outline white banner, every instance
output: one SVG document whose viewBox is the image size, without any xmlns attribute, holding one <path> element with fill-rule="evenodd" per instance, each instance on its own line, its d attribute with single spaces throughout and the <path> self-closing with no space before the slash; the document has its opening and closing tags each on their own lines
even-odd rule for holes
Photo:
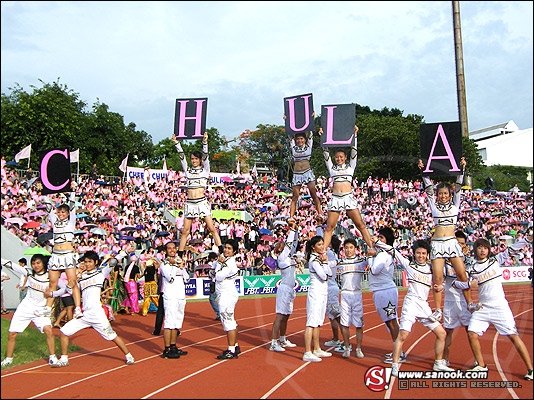
<svg viewBox="0 0 534 400">
<path fill-rule="evenodd" d="M 19 160 L 29 158 L 31 153 L 31 144 L 27 146 L 18 153 L 15 156 L 15 161 L 18 163 Z"/>
<path fill-rule="evenodd" d="M 129 153 L 127 155 L 122 161 L 119 167 L 119 170 L 123 172 L 126 172 L 128 167 L 127 166 L 128 159 Z"/>
<path fill-rule="evenodd" d="M 528 269 L 533 267 L 531 266 L 511 266 L 507 267 L 502 267 L 502 283 L 511 282 L 528 282 L 530 281 L 529 277 L 529 273 Z"/>
<path fill-rule="evenodd" d="M 70 152 L 69 156 L 70 158 L 70 163 L 79 162 L 79 149 L 75 150 L 77 151 Z"/>
<path fill-rule="evenodd" d="M 166 179 L 167 175 L 167 172 L 161 169 L 148 169 L 148 175 L 149 176 L 145 177 L 145 172 L 144 168 L 134 167 L 129 167 L 129 165 L 126 169 L 126 177 L 128 180 L 132 178 L 140 178 L 143 182 L 146 178 L 150 182 L 161 178 Z"/>
</svg>

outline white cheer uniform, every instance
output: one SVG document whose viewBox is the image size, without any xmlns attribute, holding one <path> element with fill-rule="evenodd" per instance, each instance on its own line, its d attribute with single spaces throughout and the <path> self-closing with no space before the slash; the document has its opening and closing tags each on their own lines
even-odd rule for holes
<svg viewBox="0 0 534 400">
<path fill-rule="evenodd" d="M 338 269 L 341 274 L 342 282 L 340 308 L 340 325 L 347 327 L 353 325 L 357 328 L 364 327 L 363 304 L 361 288 L 361 281 L 365 273 L 365 269 L 368 264 L 366 258 L 359 258 L 353 257 L 342 259 L 338 264 Z"/>
<path fill-rule="evenodd" d="M 56 245 L 70 242 L 72 243 L 74 239 L 74 234 L 76 222 L 75 203 L 75 193 L 71 192 L 69 200 L 69 217 L 64 220 L 60 220 L 57 216 L 55 207 L 49 211 L 49 219 L 52 224 L 53 236 L 53 244 Z M 48 270 L 61 270 L 75 268 L 77 263 L 77 253 L 73 250 L 68 250 L 62 251 L 56 250 L 52 250 L 52 255 L 48 263 Z"/>
<path fill-rule="evenodd" d="M 276 314 L 291 315 L 293 310 L 293 303 L 296 296 L 295 288 L 296 278 L 296 267 L 297 265 L 293 257 L 298 244 L 298 231 L 290 230 L 283 250 L 277 258 L 277 262 L 281 275 L 281 279 L 277 289 L 276 298 Z"/>
<path fill-rule="evenodd" d="M 368 262 L 370 267 L 369 280 L 369 290 L 373 292 L 373 300 L 376 310 L 384 322 L 395 319 L 397 319 L 398 291 L 396 284 L 393 280 L 394 268 L 395 264 L 392 255 L 387 252 L 382 250 L 378 247 L 377 249 L 378 253 L 375 257 L 369 257 Z"/>
<path fill-rule="evenodd" d="M 357 136 L 355 136 L 354 143 L 351 149 L 351 154 L 347 164 L 339 165 L 333 165 L 328 148 L 323 148 L 323 153 L 326 165 L 334 184 L 340 182 L 347 182 L 352 184 L 353 175 L 357 164 Z M 358 204 L 352 191 L 345 193 L 332 193 L 332 196 L 328 204 L 328 211 L 340 212 L 343 210 L 347 210 L 358 209 Z"/>
<path fill-rule="evenodd" d="M 180 142 L 177 142 L 175 146 L 178 152 L 182 167 L 185 174 L 187 189 L 200 188 L 206 189 L 210 181 L 210 167 L 208 149 L 208 144 L 203 142 L 203 147 L 202 166 L 198 167 L 189 167 L 183 150 Z M 211 207 L 205 196 L 197 199 L 187 199 L 184 208 L 184 218 L 191 218 L 211 216 Z"/>
<path fill-rule="evenodd" d="M 403 330 L 410 332 L 412 327 L 415 322 L 419 322 L 432 331 L 441 323 L 429 321 L 428 317 L 433 314 L 428 302 L 428 297 L 433 284 L 431 263 L 419 264 L 415 260 L 411 262 L 395 250 L 395 259 L 406 271 L 409 284 L 408 290 L 403 303 L 399 327 Z"/>
<path fill-rule="evenodd" d="M 469 273 L 470 278 L 478 280 L 479 301 L 483 306 L 483 308 L 473 313 L 468 327 L 468 331 L 474 332 L 480 336 L 486 331 L 490 324 L 493 324 L 500 335 L 516 335 L 518 334 L 513 314 L 507 301 L 505 295 L 502 285 L 502 274 L 501 265 L 510 257 L 510 253 L 516 252 L 526 246 L 532 244 L 523 239 L 512 245 L 506 250 L 496 255 L 484 260 L 474 262 Z"/>
<path fill-rule="evenodd" d="M 307 296 L 307 318 L 306 327 L 318 327 L 322 326 L 325 317 L 328 291 L 328 280 L 331 270 L 327 262 L 320 261 L 320 256 L 316 253 L 311 253 L 308 265 L 310 274 L 310 285 Z"/>
<path fill-rule="evenodd" d="M 94 328 L 105 340 L 112 341 L 118 336 L 113 330 L 102 306 L 101 299 L 101 292 L 104 282 L 109 275 L 112 268 L 104 264 L 102 270 L 95 269 L 91 271 L 83 272 L 77 283 L 81 292 L 83 311 L 83 316 L 80 318 L 75 318 L 67 322 L 60 330 L 65 336 L 70 336 L 83 329 L 90 327 Z M 53 292 L 54 297 L 58 297 L 65 293 L 67 288 L 63 287 L 62 289 Z"/>
<path fill-rule="evenodd" d="M 457 177 L 454 193 L 451 200 L 446 203 L 436 202 L 432 181 L 427 176 L 423 176 L 423 181 L 427 198 L 434 221 L 435 227 L 445 227 L 452 226 L 456 227 L 461 201 L 460 191 L 464 176 L 464 172 Z M 449 236 L 451 237 L 432 238 L 431 243 L 431 250 L 430 259 L 463 257 L 463 251 L 455 236 Z"/>
<path fill-rule="evenodd" d="M 163 284 L 162 288 L 164 304 L 164 311 L 165 315 L 163 329 L 181 329 L 183 324 L 186 301 L 185 288 L 185 283 L 189 282 L 190 278 L 186 268 L 181 268 L 176 264 L 172 264 L 168 259 L 164 259 L 160 267 L 160 268 L 163 279 Z"/>
<path fill-rule="evenodd" d="M 44 326 L 51 326 L 51 321 L 49 317 L 39 317 L 35 315 L 36 311 L 40 310 L 46 306 L 46 298 L 44 294 L 49 285 L 48 271 L 41 274 L 29 274 L 27 269 L 9 260 L 2 258 L 1 261 L 3 267 L 6 267 L 17 273 L 28 277 L 26 285 L 28 289 L 27 294 L 17 307 L 15 312 L 11 320 L 9 328 L 9 332 L 13 332 L 20 333 L 24 331 L 31 321 L 42 334 Z"/>
<path fill-rule="evenodd" d="M 290 144 L 291 149 L 294 162 L 303 161 L 310 161 L 311 157 L 312 150 L 313 144 L 313 132 L 310 132 L 307 138 L 306 143 L 302 146 L 297 146 L 294 138 L 291 139 Z M 315 182 L 315 176 L 312 170 L 310 168 L 303 171 L 294 171 L 292 185 L 295 186 L 301 185 L 305 185 L 310 182 Z"/>
<path fill-rule="evenodd" d="M 221 263 L 217 259 L 215 262 L 213 272 L 215 279 L 215 287 L 222 325 L 225 332 L 237 329 L 237 323 L 235 319 L 235 307 L 239 296 L 238 291 L 235 285 L 235 280 L 238 276 L 239 272 L 235 259 L 235 256 L 231 256 Z"/>
</svg>

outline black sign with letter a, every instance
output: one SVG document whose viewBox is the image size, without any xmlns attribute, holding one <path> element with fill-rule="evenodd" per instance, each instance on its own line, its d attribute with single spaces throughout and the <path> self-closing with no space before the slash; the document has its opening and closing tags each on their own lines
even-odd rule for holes
<svg viewBox="0 0 534 400">
<path fill-rule="evenodd" d="M 46 194 L 66 192 L 72 191 L 71 186 L 72 177 L 71 176 L 69 149 L 63 149 L 41 150 L 39 153 L 40 165 L 39 169 L 42 186 L 41 194 Z"/>
<path fill-rule="evenodd" d="M 175 118 L 174 133 L 179 140 L 188 139 L 202 139 L 206 129 L 207 107 L 208 98 L 196 98 L 192 99 L 176 99 Z"/>
<path fill-rule="evenodd" d="M 460 175 L 462 171 L 460 164 L 463 150 L 462 143 L 462 138 L 460 122 L 444 122 L 442 123 L 420 124 L 420 137 L 421 159 L 424 165 L 423 174 L 430 176 L 443 176 Z"/>
</svg>

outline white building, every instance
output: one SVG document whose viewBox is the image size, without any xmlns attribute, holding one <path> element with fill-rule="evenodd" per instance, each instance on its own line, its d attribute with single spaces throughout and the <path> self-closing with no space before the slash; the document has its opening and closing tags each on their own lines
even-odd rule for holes
<svg viewBox="0 0 534 400">
<path fill-rule="evenodd" d="M 469 138 L 473 140 L 477 143 L 479 152 L 486 166 L 499 165 L 505 165 L 529 168 L 532 172 L 533 166 L 533 128 L 520 130 L 511 119 L 508 123 L 505 123 L 469 133 Z"/>
</svg>

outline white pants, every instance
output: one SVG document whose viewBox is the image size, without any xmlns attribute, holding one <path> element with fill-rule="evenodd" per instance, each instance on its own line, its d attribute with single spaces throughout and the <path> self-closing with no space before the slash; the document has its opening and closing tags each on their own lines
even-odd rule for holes
<svg viewBox="0 0 534 400">
<path fill-rule="evenodd" d="M 349 327 L 353 324 L 356 328 L 360 328 L 364 326 L 362 292 L 358 290 L 356 291 L 345 291 L 347 290 L 341 292 L 341 297 L 340 308 L 341 312 L 340 319 L 340 323 L 342 326 Z"/>
<path fill-rule="evenodd" d="M 83 316 L 80 318 L 75 318 L 67 322 L 60 330 L 65 336 L 70 336 L 79 331 L 86 328 L 93 327 L 105 340 L 112 341 L 118 336 L 112 328 L 103 308 L 99 309 L 89 310 L 84 310 Z"/>
<path fill-rule="evenodd" d="M 402 309 L 399 327 L 401 329 L 410 332 L 412 327 L 415 322 L 419 322 L 430 330 L 432 331 L 441 323 L 429 321 L 428 317 L 433 313 L 427 301 L 423 301 L 419 299 L 405 297 Z"/>
<path fill-rule="evenodd" d="M 467 330 L 474 332 L 481 337 L 488 328 L 490 323 L 494 325 L 497 331 L 501 335 L 517 335 L 518 333 L 513 315 L 508 303 L 495 306 L 487 306 L 485 303 L 483 308 L 473 313 Z"/>
<path fill-rule="evenodd" d="M 329 319 L 334 319 L 340 316 L 341 310 L 340 312 L 339 292 L 339 288 L 336 283 L 332 284 L 329 280 L 328 288 L 327 305 L 326 310 L 326 314 Z"/>
<path fill-rule="evenodd" d="M 291 315 L 293 310 L 293 306 L 294 300 L 296 296 L 296 293 L 293 287 L 290 287 L 284 284 L 278 285 L 276 296 L 276 313 L 284 315 Z"/>
<path fill-rule="evenodd" d="M 222 291 L 218 296 L 218 302 L 220 315 L 223 328 L 225 332 L 237 329 L 237 323 L 235 319 L 235 307 L 239 297 L 237 291 L 227 293 Z"/>
<path fill-rule="evenodd" d="M 398 294 L 397 286 L 393 288 L 386 289 L 373 292 L 373 301 L 375 305 L 376 310 L 384 323 L 397 318 Z"/>
<path fill-rule="evenodd" d="M 452 329 L 463 326 L 469 326 L 472 314 L 467 310 L 467 305 L 465 300 L 461 301 L 446 301 L 446 299 L 444 303 L 443 314 L 443 324 L 444 328 L 448 329 Z"/>
<path fill-rule="evenodd" d="M 36 316 L 34 312 L 43 307 L 37 307 L 30 302 L 23 300 L 19 305 L 16 310 L 11 320 L 9 328 L 9 332 L 22 333 L 26 329 L 28 325 L 32 322 L 38 330 L 42 333 L 45 326 L 52 326 L 51 321 L 49 317 L 40 317 Z"/>
<path fill-rule="evenodd" d="M 163 296 L 164 304 L 164 322 L 163 329 L 181 329 L 183 324 L 185 309 L 186 301 L 185 299 L 169 298 Z"/>
</svg>

